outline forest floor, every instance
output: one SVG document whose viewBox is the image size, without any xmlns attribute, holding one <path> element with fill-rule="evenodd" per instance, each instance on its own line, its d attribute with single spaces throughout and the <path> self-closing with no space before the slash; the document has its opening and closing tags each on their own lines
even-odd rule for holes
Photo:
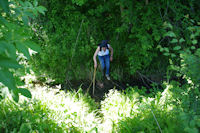
<svg viewBox="0 0 200 133">
<path fill-rule="evenodd" d="M 92 81 L 88 80 L 70 81 L 69 85 L 63 90 L 70 90 L 69 88 L 73 89 L 72 90 L 76 88 L 78 90 L 80 87 L 86 94 L 87 90 L 88 89 L 89 89 L 89 93 L 91 97 L 95 99 L 96 102 L 98 102 L 104 99 L 104 97 L 109 91 L 109 90 L 113 89 L 120 90 L 124 90 L 129 87 L 132 86 L 138 86 L 138 88 L 141 88 L 143 85 L 145 88 L 145 85 L 142 80 L 137 79 L 137 80 L 135 79 L 132 81 L 128 83 L 129 82 L 123 82 L 115 80 L 110 80 L 104 79 L 103 81 L 97 80 L 95 81 L 95 85 L 94 89 L 93 86 Z"/>
<path fill-rule="evenodd" d="M 63 87 L 63 90 L 70 90 L 69 88 L 78 90 L 80 87 L 86 94 L 88 89 L 90 91 L 88 91 L 91 97 L 95 99 L 96 102 L 98 102 L 102 100 L 103 100 L 104 96 L 109 92 L 109 90 L 114 88 L 118 90 L 122 90 L 126 89 L 127 86 L 123 83 L 118 81 L 109 80 L 99 81 L 101 80 L 97 80 L 95 81 L 95 85 L 94 89 L 93 86 L 92 81 L 88 80 L 81 80 L 77 81 L 70 81 L 65 89 Z"/>
</svg>

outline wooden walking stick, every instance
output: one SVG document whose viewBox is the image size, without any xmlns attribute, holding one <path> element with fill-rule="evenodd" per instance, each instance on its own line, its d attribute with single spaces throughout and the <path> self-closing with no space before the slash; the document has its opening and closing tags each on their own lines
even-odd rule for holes
<svg viewBox="0 0 200 133">
<path fill-rule="evenodd" d="M 95 82 L 96 70 L 96 66 L 94 69 L 93 82 L 93 96 L 94 94 L 95 86 Z"/>
<path fill-rule="evenodd" d="M 87 93 L 88 93 L 90 88 L 93 82 L 93 94 L 94 96 L 95 84 L 95 80 L 96 72 L 96 68 L 94 68 L 93 77 L 92 81 L 87 89 Z"/>
</svg>

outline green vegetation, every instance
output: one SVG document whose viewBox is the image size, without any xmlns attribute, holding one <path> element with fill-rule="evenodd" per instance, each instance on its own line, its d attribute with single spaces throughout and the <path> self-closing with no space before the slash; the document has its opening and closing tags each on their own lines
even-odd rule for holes
<svg viewBox="0 0 200 133">
<path fill-rule="evenodd" d="M 61 91 L 55 90 L 48 91 L 46 87 L 42 88 L 40 87 L 32 90 L 33 99 L 30 100 L 22 98 L 18 104 L 7 98 L 0 102 L 0 109 L 2 110 L 0 113 L 0 131 L 3 132 L 57 132 L 125 132 L 129 133 L 136 132 L 155 132 L 172 133 L 176 132 L 187 133 L 197 133 L 200 129 L 200 98 L 199 100 L 200 93 L 197 88 L 187 85 L 180 87 L 179 83 L 174 81 L 169 84 L 165 83 L 165 88 L 162 93 L 159 91 L 152 97 L 141 95 L 143 92 L 139 89 L 130 87 L 125 91 L 121 92 L 114 89 L 110 90 L 103 101 L 101 101 L 100 105 L 96 105 L 93 99 L 89 96 L 84 95 L 81 88 L 78 92 L 68 92 L 66 93 Z"/>
<path fill-rule="evenodd" d="M 44 88 L 38 88 L 38 90 L 32 90 L 33 99 L 31 100 L 24 99 L 17 103 L 14 102 L 8 98 L 1 101 L 0 104 L 0 109 L 2 110 L 0 114 L 0 122 L 1 120 L 0 129 L 1 132 L 21 132 L 19 133 L 29 132 L 33 133 L 38 132 L 75 132 L 88 131 L 92 130 L 98 124 L 98 120 L 95 116 L 95 112 L 92 111 L 95 109 L 94 101 L 89 97 L 84 97 L 81 92 L 77 93 L 69 93 L 65 94 L 65 92 L 61 92 L 55 96 L 54 91 L 50 92 L 45 91 Z"/>
<path fill-rule="evenodd" d="M 26 0 L 0 0 L 0 119 L 0 132 L 6 132 L 23 133 L 28 132 L 32 133 L 45 132 L 96 132 L 109 133 L 113 132 L 144 133 L 198 133 L 200 129 L 200 43 L 200 5 L 199 0 L 165 0 L 155 1 L 145 0 L 141 1 L 131 0 L 91 0 Z M 111 64 L 111 81 L 108 83 L 119 82 L 127 84 L 138 81 L 134 87 L 128 85 L 122 91 L 120 86 L 115 87 L 104 94 L 103 91 L 108 89 L 104 85 L 99 91 L 103 98 L 96 101 L 95 95 L 90 96 L 83 84 L 78 88 L 66 87 L 66 83 L 73 83 L 78 81 L 85 82 L 92 79 L 93 65 L 92 57 L 99 42 L 106 39 L 110 40 L 110 43 L 114 50 L 113 62 Z M 97 69 L 97 87 L 102 85 L 99 79 L 100 73 Z M 61 90 L 55 89 L 55 85 L 64 85 Z M 138 79 L 142 79 L 140 83 Z"/>
<path fill-rule="evenodd" d="M 30 23 L 29 19 L 36 19 L 34 18 L 38 16 L 38 13 L 44 13 L 45 8 L 41 6 L 38 6 L 36 1 L 34 1 L 34 5 L 33 5 L 29 2 L 16 1 L 12 0 L 11 1 L 5 0 L 1 0 L 0 5 L 0 60 L 0 79 L 1 83 L 2 83 L 9 88 L 9 90 L 12 94 L 15 101 L 19 101 L 19 93 L 30 98 L 31 98 L 31 94 L 30 93 L 27 89 L 23 88 L 17 88 L 25 84 L 19 80 L 20 77 L 24 75 L 27 70 L 28 72 L 27 67 L 23 67 L 23 60 L 30 59 L 29 49 L 36 50 L 34 51 L 39 51 L 40 47 L 32 41 L 33 32 L 30 27 Z M 0 98 L 2 98 L 2 89 L 0 89 Z"/>
<path fill-rule="evenodd" d="M 109 39 L 114 51 L 114 59 L 111 65 L 111 76 L 116 80 L 130 81 L 130 77 L 135 76 L 139 72 L 156 81 L 165 80 L 167 76 L 171 78 L 176 77 L 171 69 L 169 70 L 171 60 L 176 65 L 180 65 L 180 52 L 183 51 L 185 53 L 187 49 L 191 49 L 193 54 L 198 48 L 200 13 L 199 8 L 200 6 L 198 0 L 192 0 L 182 1 L 170 0 L 150 1 L 146 0 L 140 1 L 124 1 L 118 0 L 106 1 L 102 0 L 100 1 L 92 0 L 94 1 L 83 0 L 61 1 L 51 0 L 47 1 L 39 0 L 39 3 L 47 8 L 47 11 L 45 17 L 42 16 L 35 20 L 34 29 L 35 27 L 37 36 L 33 39 L 41 45 L 42 52 L 34 57 L 31 63 L 37 75 L 41 75 L 55 80 L 56 83 L 64 83 L 69 80 L 77 80 L 90 79 L 90 73 L 93 66 L 92 56 L 98 44 L 102 40 Z"/>
</svg>

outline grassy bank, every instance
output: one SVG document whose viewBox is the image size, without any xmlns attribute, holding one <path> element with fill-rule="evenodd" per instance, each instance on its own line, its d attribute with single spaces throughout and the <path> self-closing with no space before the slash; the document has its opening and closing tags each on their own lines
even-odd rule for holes
<svg viewBox="0 0 200 133">
<path fill-rule="evenodd" d="M 0 101 L 0 132 L 22 132 L 20 133 L 29 132 L 33 133 L 42 132 L 105 132 L 131 132 L 141 133 L 158 132 L 171 133 L 175 132 L 190 133 L 198 133 L 200 130 L 200 110 L 199 93 L 198 89 L 192 88 L 188 85 L 180 87 L 176 82 L 164 85 L 166 89 L 161 92 L 159 91 L 153 96 L 142 95 L 144 93 L 136 88 L 131 87 L 122 92 L 114 89 L 110 90 L 102 102 L 97 103 L 89 96 L 84 94 L 80 88 L 77 92 L 67 92 L 59 91 L 56 89 L 37 86 L 31 90 L 33 97 L 32 99 L 28 99 L 21 96 L 19 103 L 13 102 L 9 97 Z"/>
</svg>

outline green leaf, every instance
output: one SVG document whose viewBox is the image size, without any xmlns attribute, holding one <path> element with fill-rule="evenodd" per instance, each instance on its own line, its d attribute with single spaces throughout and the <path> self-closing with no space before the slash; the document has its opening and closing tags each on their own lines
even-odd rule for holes
<svg viewBox="0 0 200 133">
<path fill-rule="evenodd" d="M 163 52 L 164 50 L 165 49 L 161 47 L 160 50 L 160 52 Z"/>
<path fill-rule="evenodd" d="M 15 60 L 8 58 L 0 56 L 0 67 L 8 68 L 12 68 L 17 69 L 18 68 L 22 68 L 22 66 L 18 64 L 19 63 Z"/>
<path fill-rule="evenodd" d="M 6 86 L 11 90 L 16 89 L 16 87 L 14 79 L 13 74 L 6 69 L 1 69 L 0 72 L 0 82 L 4 84 Z"/>
<path fill-rule="evenodd" d="M 171 31 L 168 31 L 165 35 L 164 33 L 165 38 L 167 36 L 172 37 L 176 37 L 175 33 Z"/>
<path fill-rule="evenodd" d="M 34 16 L 35 18 L 34 13 L 30 12 L 24 12 L 24 13 L 28 18 L 31 17 L 29 18 L 34 18 Z"/>
<path fill-rule="evenodd" d="M 177 43 L 179 41 L 176 39 L 171 39 L 173 40 L 169 42 L 171 43 Z"/>
<path fill-rule="evenodd" d="M 19 90 L 19 94 L 20 93 L 24 96 L 30 98 L 32 98 L 31 92 L 27 89 L 23 88 L 19 88 L 18 92 Z"/>
<path fill-rule="evenodd" d="M 195 127 L 195 120 L 191 120 L 189 124 L 191 128 L 192 127 Z"/>
<path fill-rule="evenodd" d="M 164 53 L 165 56 L 169 56 L 171 54 L 167 53 Z"/>
<path fill-rule="evenodd" d="M 16 57 L 16 49 L 14 45 L 12 44 L 8 44 L 7 47 L 8 45 L 7 49 L 8 47 L 9 58 L 11 58 L 16 59 L 17 55 Z"/>
<path fill-rule="evenodd" d="M 173 27 L 170 23 L 164 22 L 164 27 L 167 28 L 173 29 Z"/>
<path fill-rule="evenodd" d="M 175 50 L 180 50 L 182 48 L 180 46 L 176 46 L 172 49 Z"/>
<path fill-rule="evenodd" d="M 28 22 L 29 22 L 28 16 L 24 15 L 23 14 L 22 19 L 23 23 L 28 26 Z"/>
<path fill-rule="evenodd" d="M 33 6 L 29 1 L 25 1 L 25 5 L 28 7 L 34 8 L 33 7 Z"/>
<path fill-rule="evenodd" d="M 23 81 L 19 80 L 17 80 L 16 83 L 17 86 L 24 86 L 25 84 Z"/>
<path fill-rule="evenodd" d="M 24 7 L 25 5 L 25 3 L 23 1 L 19 0 L 20 5 Z"/>
<path fill-rule="evenodd" d="M 38 15 L 38 13 L 36 9 L 35 8 L 32 10 L 34 15 L 37 17 Z"/>
<path fill-rule="evenodd" d="M 161 45 L 157 45 L 156 49 L 157 48 L 161 48 Z"/>
<path fill-rule="evenodd" d="M 195 34 L 191 34 L 190 37 L 190 39 L 194 39 L 195 38 Z"/>
<path fill-rule="evenodd" d="M 1 16 L 0 17 L 0 22 L 2 22 L 4 24 L 8 23 L 6 19 Z"/>
<path fill-rule="evenodd" d="M 3 10 L 8 13 L 9 11 L 9 4 L 8 0 L 0 0 L 0 8 L 1 6 Z"/>
<path fill-rule="evenodd" d="M 34 3 L 33 3 L 35 7 L 38 6 L 38 1 L 36 0 L 34 0 Z"/>
<path fill-rule="evenodd" d="M 2 97 L 4 96 L 0 95 L 0 101 L 4 98 Z"/>
<path fill-rule="evenodd" d="M 178 53 L 182 54 L 186 53 L 184 51 L 180 50 L 179 49 Z"/>
<path fill-rule="evenodd" d="M 30 55 L 28 49 L 24 44 L 20 42 L 16 42 L 16 48 L 17 48 L 19 52 L 23 53 L 25 57 L 26 55 L 27 59 L 30 59 Z"/>
<path fill-rule="evenodd" d="M 182 37 L 181 39 L 179 39 L 180 44 L 181 43 L 185 41 Z"/>
<path fill-rule="evenodd" d="M 48 10 L 44 7 L 42 6 L 38 6 L 40 7 L 37 7 L 38 12 L 43 14 L 44 15 L 45 15 L 45 11 L 46 11 Z"/>
<path fill-rule="evenodd" d="M 195 23 L 194 20 L 190 19 L 191 22 L 194 23 Z"/>
<path fill-rule="evenodd" d="M 194 31 L 196 29 L 193 27 L 189 26 L 187 29 L 191 31 Z"/>
<path fill-rule="evenodd" d="M 156 41 L 159 41 L 160 40 L 160 36 L 158 35 L 157 35 L 154 37 Z"/>
<path fill-rule="evenodd" d="M 197 49 L 193 46 L 191 46 L 191 48 L 192 50 Z"/>
<path fill-rule="evenodd" d="M 174 57 L 176 57 L 176 55 L 172 53 L 171 55 L 172 59 Z"/>
<path fill-rule="evenodd" d="M 37 52 L 41 52 L 40 46 L 37 44 L 31 41 L 27 41 L 25 42 L 24 43 L 24 44 L 33 50 Z"/>
<path fill-rule="evenodd" d="M 199 119 L 196 124 L 200 127 L 200 119 Z"/>
<path fill-rule="evenodd" d="M 0 41 L 0 54 L 4 53 L 6 50 L 6 43 L 2 41 Z"/>
<path fill-rule="evenodd" d="M 11 44 L 5 41 L 0 41 L 0 45 L 2 52 L 6 52 L 6 53 L 9 58 L 16 59 L 16 49 L 13 44 Z"/>
<path fill-rule="evenodd" d="M 194 40 L 193 39 L 192 44 L 197 44 L 197 40 Z"/>
<path fill-rule="evenodd" d="M 165 46 L 164 51 L 167 51 L 165 52 L 169 53 L 169 49 L 166 47 Z"/>
<path fill-rule="evenodd" d="M 20 127 L 19 133 L 26 133 L 33 132 L 31 126 L 31 124 L 29 123 L 22 123 Z"/>
<path fill-rule="evenodd" d="M 11 94 L 14 101 L 17 102 L 19 101 L 19 97 L 18 90 L 17 88 L 13 90 L 11 90 Z"/>
</svg>

